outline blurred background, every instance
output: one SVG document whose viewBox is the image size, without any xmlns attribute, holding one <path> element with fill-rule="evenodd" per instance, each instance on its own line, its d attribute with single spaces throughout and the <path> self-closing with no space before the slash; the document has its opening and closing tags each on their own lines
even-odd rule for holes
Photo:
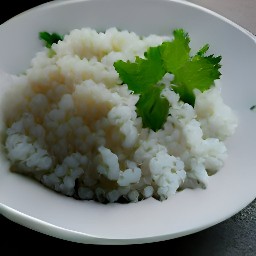
<svg viewBox="0 0 256 256">
<path fill-rule="evenodd" d="M 256 0 L 186 0 L 192 3 L 194 3 L 204 7 L 216 12 L 231 20 L 241 26 L 245 28 L 255 35 L 256 35 Z"/>
</svg>

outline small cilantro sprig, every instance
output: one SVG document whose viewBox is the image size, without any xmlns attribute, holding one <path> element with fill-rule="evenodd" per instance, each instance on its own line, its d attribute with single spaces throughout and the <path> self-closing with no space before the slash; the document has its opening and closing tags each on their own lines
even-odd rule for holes
<svg viewBox="0 0 256 256">
<path fill-rule="evenodd" d="M 45 45 L 47 48 L 51 48 L 52 44 L 54 43 L 58 43 L 58 41 L 62 41 L 64 38 L 64 36 L 57 33 L 51 33 L 44 31 L 43 31 L 39 33 L 39 38 L 44 41 Z"/>
<path fill-rule="evenodd" d="M 249 108 L 251 109 L 249 110 L 256 111 L 256 105 L 254 105 Z"/>
<path fill-rule="evenodd" d="M 144 54 L 144 58 L 136 57 L 135 62 L 125 61 L 120 60 L 115 62 L 114 66 L 124 84 L 127 84 L 129 89 L 135 93 L 141 95 L 136 105 L 137 113 L 142 119 L 143 123 L 143 127 L 147 127 L 155 131 L 161 129 L 167 118 L 169 111 L 169 104 L 166 98 L 162 97 L 161 93 L 164 86 L 159 83 L 165 74 L 169 73 L 174 75 L 174 79 L 171 81 L 170 88 L 179 94 L 181 100 L 193 106 L 195 101 L 194 89 L 198 89 L 203 92 L 211 87 L 216 79 L 222 75 L 219 71 L 220 67 L 221 56 L 216 57 L 213 55 L 206 56 L 209 46 L 208 44 L 204 45 L 194 56 L 189 55 L 191 50 L 189 46 L 190 40 L 188 34 L 182 29 L 177 29 L 173 31 L 174 39 L 171 41 L 167 41 L 156 47 L 150 47 Z"/>
<path fill-rule="evenodd" d="M 156 131 L 160 129 L 165 121 L 169 111 L 169 103 L 167 99 L 161 96 L 161 91 L 162 93 L 163 86 L 158 86 L 154 85 L 142 93 L 136 105 L 137 109 L 137 114 L 143 118 L 143 123 L 144 127 L 149 127 L 153 130 Z"/>
<path fill-rule="evenodd" d="M 118 61 L 113 64 L 123 82 L 127 84 L 129 89 L 135 93 L 141 95 L 136 105 L 137 109 L 137 114 L 142 117 L 144 127 L 149 127 L 153 130 L 157 130 L 161 128 L 167 117 L 169 108 L 169 104 L 166 98 L 161 97 L 162 86 L 156 86 L 157 82 L 162 79 L 166 72 L 162 61 L 160 49 L 159 47 L 151 47 L 144 54 L 145 59 L 137 57 L 134 63 L 130 62 Z"/>
<path fill-rule="evenodd" d="M 120 60 L 114 63 L 114 67 L 118 72 L 121 79 L 128 85 L 130 90 L 134 91 L 134 93 L 139 94 L 143 93 L 143 92 L 148 90 L 148 88 L 156 84 L 163 77 L 166 72 L 164 67 L 162 61 L 161 55 L 159 47 L 150 47 L 144 54 L 144 58 L 136 57 L 135 62 L 133 63 L 129 61 L 125 62 Z"/>
</svg>

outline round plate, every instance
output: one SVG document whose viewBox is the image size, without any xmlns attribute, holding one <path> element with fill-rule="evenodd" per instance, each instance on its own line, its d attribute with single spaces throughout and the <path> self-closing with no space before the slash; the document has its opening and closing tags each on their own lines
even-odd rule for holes
<svg viewBox="0 0 256 256">
<path fill-rule="evenodd" d="M 75 28 L 89 27 L 102 30 L 112 27 L 131 30 L 141 35 L 158 34 L 169 34 L 176 28 L 182 28 L 190 34 L 192 49 L 197 49 L 206 43 L 210 43 L 210 50 L 217 55 L 222 55 L 222 75 L 221 80 L 223 97 L 226 104 L 230 106 L 238 116 L 239 124 L 235 135 L 226 142 L 229 155 L 224 167 L 216 174 L 211 176 L 208 189 L 186 189 L 165 201 L 160 202 L 152 198 L 137 203 L 104 205 L 88 201 L 80 201 L 60 195 L 27 178 L 9 171 L 5 160 L 1 158 L 0 183 L 0 212 L 8 218 L 20 224 L 45 234 L 75 242 L 95 244 L 126 244 L 147 243 L 170 239 L 194 233 L 221 222 L 235 214 L 253 201 L 256 195 L 256 171 L 255 142 L 256 112 L 251 111 L 250 107 L 256 103 L 255 73 L 256 69 L 256 40 L 250 33 L 223 17 L 213 12 L 190 3 L 179 1 L 149 0 L 106 0 L 78 1 L 53 1 L 27 11 L 11 19 L 0 26 L 0 69 L 15 74 L 22 72 L 29 66 L 31 59 L 42 46 L 38 39 L 38 32 L 45 30 L 62 33 L 66 33 Z"/>
</svg>

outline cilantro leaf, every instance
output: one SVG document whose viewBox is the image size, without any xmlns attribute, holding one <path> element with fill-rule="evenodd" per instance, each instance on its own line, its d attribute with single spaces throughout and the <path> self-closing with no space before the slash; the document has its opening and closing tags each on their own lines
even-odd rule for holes
<svg viewBox="0 0 256 256">
<path fill-rule="evenodd" d="M 148 87 L 153 85 L 157 83 L 164 76 L 165 72 L 163 65 L 160 51 L 159 47 L 150 47 L 147 52 L 144 53 L 145 58 L 136 57 L 135 63 L 129 61 L 125 62 L 121 60 L 115 62 L 114 65 L 115 68 L 123 82 L 127 84 L 129 89 L 138 94 L 148 89 Z"/>
<path fill-rule="evenodd" d="M 221 59 L 221 56 L 215 57 L 212 55 L 204 57 L 205 56 L 196 55 L 192 60 L 187 62 L 180 68 L 174 72 L 174 79 L 172 82 L 172 87 L 174 91 L 180 95 L 180 99 L 185 102 L 193 106 L 195 101 L 194 88 L 198 89 L 202 92 L 210 88 L 213 83 L 215 79 L 219 79 L 221 74 L 219 71 L 220 65 L 219 63 Z"/>
<path fill-rule="evenodd" d="M 209 48 L 209 44 L 205 44 L 194 56 L 190 56 L 190 52 L 191 50 L 189 46 L 190 40 L 187 33 L 182 29 L 178 29 L 173 31 L 174 37 L 173 41 L 169 42 L 165 42 L 160 46 L 161 50 L 162 57 L 166 71 L 174 75 L 174 79 L 172 82 L 172 87 L 175 92 L 179 94 L 181 100 L 192 105 L 193 107 L 195 99 L 194 90 L 196 88 L 203 92 L 208 89 L 213 85 L 214 80 L 219 78 L 221 74 L 219 71 L 221 58 L 221 56 L 215 57 L 213 55 L 205 56 Z"/>
<path fill-rule="evenodd" d="M 142 117 L 143 127 L 149 127 L 153 130 L 156 131 L 162 128 L 163 125 L 166 121 L 168 115 L 169 109 L 169 103 L 167 99 L 161 96 L 161 92 L 163 88 L 162 86 L 152 86 L 152 87 L 142 94 L 138 101 L 136 105 L 137 109 L 137 112 L 140 117 Z"/>
<path fill-rule="evenodd" d="M 190 40 L 187 33 L 182 29 L 176 29 L 178 30 L 174 30 L 173 35 L 174 33 L 174 39 L 170 42 L 162 42 L 164 43 L 160 46 L 161 56 L 161 57 L 163 61 L 166 72 L 173 73 L 178 69 L 184 65 L 190 58 L 190 48 L 189 46 Z"/>
<path fill-rule="evenodd" d="M 204 45 L 197 53 L 196 56 L 199 55 L 200 56 L 204 56 L 204 55 L 209 49 L 209 44 Z"/>
<path fill-rule="evenodd" d="M 39 38 L 45 42 L 45 46 L 48 48 L 52 48 L 51 47 L 53 43 L 58 43 L 58 41 L 62 41 L 64 38 L 64 36 L 56 33 L 52 33 L 52 34 L 45 31 L 43 31 L 39 33 Z"/>
<path fill-rule="evenodd" d="M 181 100 L 194 106 L 195 98 L 194 89 L 198 89 L 202 92 L 210 88 L 213 84 L 215 79 L 219 79 L 221 75 L 219 71 L 220 67 L 221 56 L 216 57 L 213 55 L 205 56 L 210 46 L 206 44 L 193 56 L 190 55 L 191 50 L 189 45 L 190 41 L 188 34 L 182 29 L 177 29 L 173 31 L 174 37 L 172 41 L 167 41 L 158 46 L 149 48 L 145 53 L 143 59 L 137 56 L 135 62 L 125 62 L 120 60 L 115 62 L 114 66 L 122 81 L 127 84 L 129 89 L 140 96 L 139 100 L 136 105 L 137 109 L 137 114 L 142 117 L 143 126 L 150 128 L 155 131 L 161 129 L 167 118 L 169 111 L 169 105 L 168 100 L 160 96 L 163 86 L 157 85 L 166 73 L 172 74 L 174 78 L 171 82 L 171 87 L 175 92 L 179 94 Z"/>
</svg>

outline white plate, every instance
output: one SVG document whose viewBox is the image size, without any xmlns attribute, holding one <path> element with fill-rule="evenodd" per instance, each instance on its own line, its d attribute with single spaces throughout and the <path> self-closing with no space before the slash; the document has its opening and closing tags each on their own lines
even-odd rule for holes
<svg viewBox="0 0 256 256">
<path fill-rule="evenodd" d="M 43 30 L 67 33 L 72 29 L 88 26 L 98 29 L 104 29 L 113 26 L 123 29 L 128 29 L 144 35 L 151 33 L 162 34 L 171 33 L 174 28 L 183 28 L 188 31 L 191 38 L 192 48 L 196 49 L 206 43 L 210 43 L 210 48 L 213 53 L 222 55 L 222 73 L 223 97 L 226 103 L 233 108 L 239 119 L 239 125 L 235 135 L 227 143 L 229 155 L 224 167 L 215 175 L 211 177 L 209 187 L 205 190 L 185 190 L 163 202 L 152 199 L 148 199 L 136 204 L 127 204 L 123 205 L 115 204 L 104 205 L 86 201 L 78 201 L 55 193 L 49 190 L 25 177 L 9 172 L 4 161 L 1 162 L 0 181 L 0 210 L 3 215 L 20 224 L 46 234 L 59 238 L 82 243 L 101 244 L 125 244 L 146 243 L 170 239 L 190 234 L 205 229 L 230 217 L 249 204 L 256 197 L 256 163 L 255 150 L 256 112 L 251 111 L 250 107 L 256 103 L 256 86 L 255 82 L 256 64 L 256 41 L 250 33 L 219 15 L 201 7 L 186 2 L 157 0 L 110 0 L 74 1 L 51 2 L 35 8 L 17 16 L 0 26 L 0 69 L 13 73 L 23 72 L 29 65 L 29 61 L 40 48 L 41 44 L 38 39 L 38 32 Z"/>
</svg>

